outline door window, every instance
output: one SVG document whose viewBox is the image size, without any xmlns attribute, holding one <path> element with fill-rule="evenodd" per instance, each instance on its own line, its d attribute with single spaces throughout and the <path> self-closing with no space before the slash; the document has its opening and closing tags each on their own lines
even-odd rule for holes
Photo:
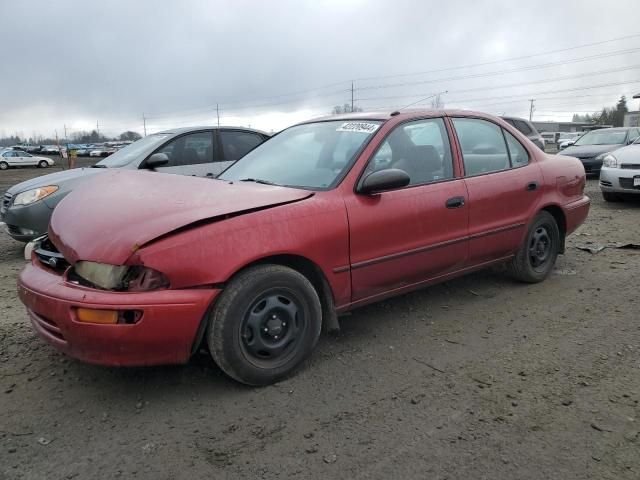
<svg viewBox="0 0 640 480">
<path fill-rule="evenodd" d="M 418 185 L 453 178 L 452 156 L 447 132 L 443 120 L 439 118 L 414 121 L 402 124 L 395 128 L 378 149 L 370 161 L 365 171 L 365 175 L 377 171 L 389 168 L 396 168 L 406 171 L 410 178 L 410 185 Z"/>
<path fill-rule="evenodd" d="M 229 130 L 225 131 L 220 131 L 220 139 L 224 156 L 227 161 L 240 159 L 250 151 L 264 141 L 263 137 L 258 134 L 237 130 L 238 131 Z"/>
<path fill-rule="evenodd" d="M 521 132 L 526 135 L 529 135 L 533 133 L 533 132 L 529 125 L 525 122 L 521 120 L 515 120 L 514 123 L 517 129 Z"/>
<path fill-rule="evenodd" d="M 213 161 L 213 136 L 211 132 L 200 132 L 182 136 L 177 138 L 154 153 L 163 153 L 168 156 L 169 162 L 162 167 L 170 167 L 209 163 Z"/>
<path fill-rule="evenodd" d="M 529 164 L 529 158 L 528 154 L 526 150 L 523 146 L 515 137 L 505 130 L 503 130 L 507 143 L 512 167 L 517 167 Z"/>
<path fill-rule="evenodd" d="M 461 148 L 466 176 L 479 175 L 485 173 L 503 170 L 510 168 L 509 157 L 504 136 L 500 127 L 490 122 L 484 120 L 467 118 L 454 118 L 453 121 Z"/>
</svg>

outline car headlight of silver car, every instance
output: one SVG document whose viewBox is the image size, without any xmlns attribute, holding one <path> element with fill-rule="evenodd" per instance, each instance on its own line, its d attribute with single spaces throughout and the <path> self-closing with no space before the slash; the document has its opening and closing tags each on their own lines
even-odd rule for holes
<svg viewBox="0 0 640 480">
<path fill-rule="evenodd" d="M 33 189 L 27 190 L 16 195 L 13 201 L 13 205 L 23 205 L 21 206 L 29 205 L 43 199 L 57 191 L 59 187 L 55 185 L 50 185 L 48 186 L 40 187 Z"/>
<path fill-rule="evenodd" d="M 596 160 L 602 160 L 603 164 L 604 167 L 613 168 L 618 168 L 619 164 L 618 165 L 618 160 L 614 155 L 610 153 L 605 153 L 607 154 L 602 154 L 596 157 Z"/>
<path fill-rule="evenodd" d="M 74 270 L 75 274 L 96 287 L 107 290 L 138 292 L 165 289 L 169 287 L 169 282 L 165 275 L 153 269 L 142 266 L 111 265 L 97 262 L 85 261 L 78 261 L 74 266 Z"/>
</svg>

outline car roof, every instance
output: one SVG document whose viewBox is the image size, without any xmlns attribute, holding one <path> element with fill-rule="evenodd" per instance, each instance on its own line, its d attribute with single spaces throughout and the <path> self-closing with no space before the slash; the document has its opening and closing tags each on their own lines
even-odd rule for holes
<svg viewBox="0 0 640 480">
<path fill-rule="evenodd" d="M 322 116 L 298 123 L 303 124 L 326 121 L 339 120 L 362 120 L 385 121 L 395 118 L 402 120 L 418 117 L 462 116 L 487 118 L 496 119 L 497 117 L 486 113 L 468 110 L 452 109 L 421 109 L 415 108 L 411 109 L 360 112 L 348 113 Z"/>
<path fill-rule="evenodd" d="M 205 130 L 220 130 L 224 129 L 235 130 L 239 130 L 254 133 L 258 133 L 264 135 L 270 135 L 263 131 L 255 129 L 245 127 L 227 126 L 192 126 L 190 127 L 181 127 L 153 133 L 156 134 L 180 134 L 184 133 L 200 131 Z"/>
</svg>

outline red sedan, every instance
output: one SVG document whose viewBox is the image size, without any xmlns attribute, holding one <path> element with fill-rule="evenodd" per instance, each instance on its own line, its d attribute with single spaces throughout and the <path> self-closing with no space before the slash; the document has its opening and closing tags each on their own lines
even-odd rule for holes
<svg viewBox="0 0 640 480">
<path fill-rule="evenodd" d="M 230 376 L 249 385 L 269 384 L 289 374 L 311 354 L 323 327 L 336 327 L 338 313 L 505 261 L 513 277 L 524 282 L 539 282 L 549 275 L 567 236 L 587 218 L 590 201 L 584 194 L 585 172 L 578 159 L 545 154 L 518 131 L 497 117 L 463 111 L 417 111 L 386 114 L 353 114 L 302 123 L 284 130 L 231 166 L 215 180 L 149 172 L 115 171 L 75 190 L 55 209 L 46 238 L 36 245 L 31 263 L 20 273 L 19 292 L 37 332 L 46 340 L 73 357 L 89 362 L 108 365 L 141 365 L 183 363 L 206 341 L 215 362 Z"/>
</svg>

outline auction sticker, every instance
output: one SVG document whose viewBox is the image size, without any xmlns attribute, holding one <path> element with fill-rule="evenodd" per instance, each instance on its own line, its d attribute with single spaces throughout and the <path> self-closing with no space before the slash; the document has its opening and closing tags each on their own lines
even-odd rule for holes
<svg viewBox="0 0 640 480">
<path fill-rule="evenodd" d="M 379 124 L 372 123 L 366 122 L 345 122 L 335 131 L 340 132 L 348 132 L 365 133 L 370 134 L 374 132 L 379 128 Z"/>
</svg>

